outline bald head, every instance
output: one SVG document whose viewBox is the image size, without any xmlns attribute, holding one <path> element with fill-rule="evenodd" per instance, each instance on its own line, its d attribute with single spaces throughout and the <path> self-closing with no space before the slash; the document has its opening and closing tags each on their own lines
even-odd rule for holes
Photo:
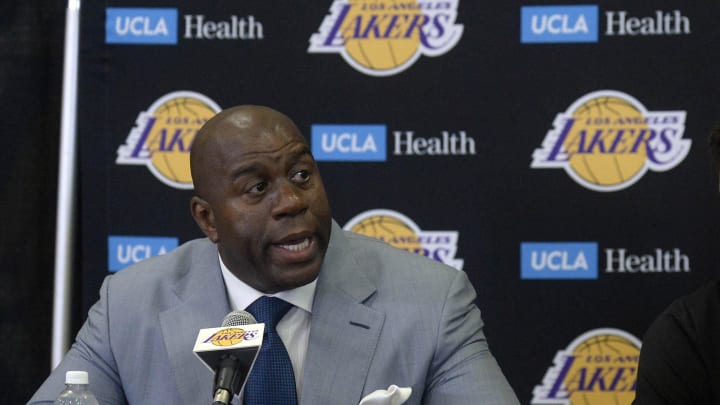
<svg viewBox="0 0 720 405">
<path fill-rule="evenodd" d="M 198 132 L 191 150 L 191 171 L 196 191 L 190 202 L 191 214 L 208 239 L 217 244 L 221 260 L 235 276 L 258 291 L 269 293 L 292 289 L 311 282 L 316 279 L 329 243 L 331 228 L 331 215 L 327 198 L 317 165 L 304 138 L 294 123 L 286 116 L 270 108 L 255 106 L 239 106 L 222 111 L 206 123 Z"/>
<path fill-rule="evenodd" d="M 277 148 L 278 143 L 283 144 L 294 141 L 307 142 L 291 119 L 285 115 L 269 107 L 250 105 L 240 105 L 223 110 L 203 125 L 196 136 L 191 149 L 190 157 L 191 173 L 196 194 L 205 198 L 209 198 L 214 176 L 224 164 L 230 163 L 224 159 L 228 154 L 228 148 L 233 148 L 233 157 L 249 155 L 256 153 L 271 152 Z"/>
</svg>

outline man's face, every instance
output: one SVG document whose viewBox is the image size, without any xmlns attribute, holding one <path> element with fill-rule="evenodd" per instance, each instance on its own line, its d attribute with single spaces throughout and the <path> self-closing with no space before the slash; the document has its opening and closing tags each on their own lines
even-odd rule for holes
<svg viewBox="0 0 720 405">
<path fill-rule="evenodd" d="M 307 284 L 316 278 L 329 243 L 331 220 L 329 205 L 317 166 L 301 134 L 290 120 L 273 110 L 250 113 L 250 121 L 243 121 L 240 127 L 235 121 L 215 125 L 211 140 L 201 148 L 202 157 L 197 181 L 203 182 L 201 199 L 192 199 L 193 215 L 210 239 L 217 243 L 222 260 L 236 276 L 256 289 L 268 293 L 291 289 Z"/>
</svg>

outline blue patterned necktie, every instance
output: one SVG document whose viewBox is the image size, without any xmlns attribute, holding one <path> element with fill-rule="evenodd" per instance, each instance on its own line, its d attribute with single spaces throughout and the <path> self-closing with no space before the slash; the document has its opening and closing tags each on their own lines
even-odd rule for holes
<svg viewBox="0 0 720 405">
<path fill-rule="evenodd" d="M 293 305 L 279 298 L 263 296 L 251 304 L 247 309 L 256 319 L 260 323 L 265 323 L 265 334 L 260 352 L 246 384 L 245 391 L 245 405 L 297 405 L 297 399 L 294 373 L 288 353 L 276 330 L 276 325 Z"/>
</svg>

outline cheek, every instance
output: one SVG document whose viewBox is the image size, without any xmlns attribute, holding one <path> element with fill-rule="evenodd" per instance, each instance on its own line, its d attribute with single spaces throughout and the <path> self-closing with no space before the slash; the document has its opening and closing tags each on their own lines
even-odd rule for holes
<svg viewBox="0 0 720 405">
<path fill-rule="evenodd" d="M 321 183 L 315 190 L 312 196 L 312 201 L 313 211 L 318 213 L 323 212 L 329 212 L 329 205 L 326 193 L 325 192 L 324 188 Z"/>
<path fill-rule="evenodd" d="M 233 239 L 236 243 L 249 244 L 254 240 L 258 238 L 258 232 L 262 231 L 263 227 L 257 223 L 257 219 L 253 212 L 246 207 L 230 204 L 223 211 L 222 228 L 218 228 L 221 237 Z"/>
</svg>

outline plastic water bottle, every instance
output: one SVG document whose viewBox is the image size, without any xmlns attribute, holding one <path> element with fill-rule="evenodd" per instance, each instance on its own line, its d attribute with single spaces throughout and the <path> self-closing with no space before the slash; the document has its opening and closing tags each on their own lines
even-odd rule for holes
<svg viewBox="0 0 720 405">
<path fill-rule="evenodd" d="M 85 371 L 68 371 L 66 374 L 65 389 L 57 398 L 54 403 L 54 405 L 99 405 L 99 404 L 96 398 L 88 388 L 88 373 Z"/>
</svg>

